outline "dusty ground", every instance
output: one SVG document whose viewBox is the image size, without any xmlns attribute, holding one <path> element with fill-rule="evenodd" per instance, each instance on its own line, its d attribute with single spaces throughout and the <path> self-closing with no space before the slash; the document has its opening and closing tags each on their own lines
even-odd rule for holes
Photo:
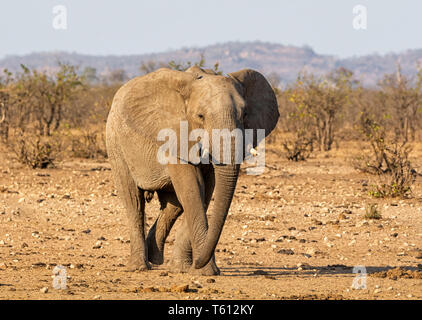
<svg viewBox="0 0 422 320">
<path fill-rule="evenodd" d="M 171 273 L 166 265 L 158 266 L 147 272 L 127 272 L 125 266 L 129 253 L 129 243 L 124 210 L 115 194 L 108 163 L 83 160 L 63 161 L 56 169 L 32 170 L 19 166 L 2 148 L 0 156 L 0 299 L 422 299 L 422 196 L 421 177 L 417 178 L 412 199 L 373 200 L 367 193 L 372 178 L 356 172 L 346 160 L 361 151 L 358 145 L 348 145 L 326 154 L 319 154 L 305 162 L 293 163 L 286 161 L 273 151 L 267 150 L 267 170 L 262 176 L 241 175 L 227 221 L 215 256 L 222 272 L 221 276 L 207 277 Z M 53 289 L 53 268 L 57 265 L 65 265 L 67 277 L 67 290 Z M 355 266 L 365 266 L 367 272 L 366 289 L 352 289 Z M 377 203 L 383 217 L 379 220 L 363 219 L 367 203 Z M 155 198 L 147 208 L 148 222 L 151 226 L 158 213 L 158 204 Z M 170 257 L 175 233 L 173 228 L 166 247 L 166 259 Z M 421 150 L 416 149 L 414 155 L 418 172 L 422 172 Z"/>
</svg>

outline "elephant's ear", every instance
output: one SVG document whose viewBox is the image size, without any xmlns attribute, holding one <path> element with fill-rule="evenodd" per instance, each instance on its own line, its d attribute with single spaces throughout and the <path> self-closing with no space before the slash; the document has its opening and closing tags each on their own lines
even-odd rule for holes
<svg viewBox="0 0 422 320">
<path fill-rule="evenodd" d="M 279 118 L 278 103 L 274 92 L 271 86 L 262 74 L 256 71 L 249 69 L 245 69 L 228 75 L 241 83 L 243 90 L 243 96 L 246 102 L 246 115 L 244 121 L 245 129 L 254 129 L 254 133 L 256 129 L 265 129 L 265 137 L 275 128 Z M 261 141 L 254 141 L 254 147 Z"/>
<path fill-rule="evenodd" d="M 180 147 L 182 140 L 186 141 L 185 137 L 181 137 L 181 127 L 187 129 L 190 133 L 190 125 L 187 121 L 186 114 L 186 101 L 190 98 L 191 84 L 195 79 L 193 75 L 188 73 L 163 68 L 143 76 L 132 79 L 121 88 L 117 94 L 113 102 L 119 111 L 118 112 L 124 123 L 126 124 L 130 134 L 134 134 L 139 138 L 139 142 L 148 140 L 155 151 L 159 148 L 170 139 L 163 140 L 163 137 L 169 137 L 166 132 L 174 133 L 177 139 L 177 143 L 176 148 L 171 150 L 176 150 L 177 154 L 170 154 L 180 159 L 183 158 L 180 152 Z M 189 142 L 188 150 L 196 142 Z"/>
</svg>

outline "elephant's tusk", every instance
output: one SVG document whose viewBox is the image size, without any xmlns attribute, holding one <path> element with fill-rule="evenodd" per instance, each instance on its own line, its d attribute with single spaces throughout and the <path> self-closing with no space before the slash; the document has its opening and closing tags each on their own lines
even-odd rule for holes
<svg viewBox="0 0 422 320">
<path fill-rule="evenodd" d="M 251 153 L 249 154 L 251 154 L 255 157 L 257 157 L 259 154 L 256 149 L 252 147 L 249 152 Z"/>
<path fill-rule="evenodd" d="M 201 159 L 202 158 L 204 158 L 208 156 L 209 154 L 209 150 L 206 148 L 202 149 Z"/>
</svg>

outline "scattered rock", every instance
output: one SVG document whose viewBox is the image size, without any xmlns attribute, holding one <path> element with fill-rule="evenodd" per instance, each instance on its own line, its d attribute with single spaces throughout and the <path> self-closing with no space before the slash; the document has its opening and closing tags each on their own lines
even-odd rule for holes
<svg viewBox="0 0 422 320">
<path fill-rule="evenodd" d="M 196 280 L 197 281 L 193 281 L 193 285 L 197 288 L 202 288 L 203 287 L 201 283 L 200 282 Z"/>
<path fill-rule="evenodd" d="M 44 268 L 48 265 L 47 264 L 42 262 L 39 262 L 32 264 L 32 267 L 35 268 Z"/>
<path fill-rule="evenodd" d="M 338 220 L 344 220 L 349 218 L 344 214 L 344 213 L 340 213 L 338 216 Z"/>
<path fill-rule="evenodd" d="M 320 221 L 316 219 L 312 219 L 312 222 L 316 225 L 321 225 L 324 224 Z"/>
<path fill-rule="evenodd" d="M 401 267 L 396 267 L 396 268 L 385 271 L 376 272 L 369 274 L 371 277 L 386 278 L 390 279 L 395 280 L 402 278 L 407 279 L 422 279 L 422 271 L 413 270 L 406 270 L 405 268 Z"/>
<path fill-rule="evenodd" d="M 170 289 L 171 292 L 180 293 L 188 292 L 189 290 L 189 285 L 185 284 L 187 285 L 173 285 Z"/>
<path fill-rule="evenodd" d="M 48 293 L 48 287 L 44 287 L 40 289 L 40 292 L 45 294 Z"/>
<path fill-rule="evenodd" d="M 294 251 L 290 249 L 282 249 L 278 251 L 277 252 L 277 253 L 282 254 L 290 255 L 294 255 Z"/>
</svg>

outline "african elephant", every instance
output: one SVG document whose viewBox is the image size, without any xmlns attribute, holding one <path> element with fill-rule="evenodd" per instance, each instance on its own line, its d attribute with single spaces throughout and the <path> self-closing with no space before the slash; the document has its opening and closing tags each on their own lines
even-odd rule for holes
<svg viewBox="0 0 422 320">
<path fill-rule="evenodd" d="M 279 115 L 276 97 L 267 80 L 257 71 L 246 69 L 225 76 L 197 67 L 192 67 L 184 72 L 163 68 L 143 76 L 132 79 L 121 87 L 115 95 L 107 121 L 106 132 L 107 151 L 112 169 L 116 188 L 126 208 L 130 234 L 130 253 L 129 267 L 133 270 L 146 270 L 151 268 L 150 263 L 162 265 L 165 240 L 177 218 L 184 212 L 183 224 L 176 234 L 173 252 L 172 264 L 178 271 L 212 275 L 219 274 L 219 270 L 215 263 L 214 252 L 223 228 L 232 199 L 239 173 L 240 164 L 233 160 L 228 163 L 214 162 L 194 164 L 183 158 L 180 153 L 173 156 L 180 162 L 164 164 L 157 161 L 157 153 L 162 143 L 156 139 L 161 130 L 168 128 L 178 132 L 183 121 L 188 124 L 188 130 L 201 129 L 210 133 L 213 129 L 265 129 L 265 137 L 275 128 Z M 144 218 L 146 202 L 150 201 L 155 192 L 161 205 L 160 214 L 145 239 L 145 227 Z M 209 225 L 206 213 L 213 194 L 214 202 L 210 211 Z M 253 142 L 254 148 L 259 142 L 255 135 Z M 234 142 L 229 146 L 234 155 Z"/>
</svg>

